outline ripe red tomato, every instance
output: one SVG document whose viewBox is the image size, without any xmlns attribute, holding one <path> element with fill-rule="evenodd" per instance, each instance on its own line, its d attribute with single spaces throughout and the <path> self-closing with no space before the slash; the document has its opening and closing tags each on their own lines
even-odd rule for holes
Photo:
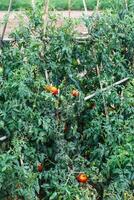
<svg viewBox="0 0 134 200">
<path fill-rule="evenodd" d="M 59 92 L 58 88 L 54 87 L 52 87 L 50 92 L 54 95 L 58 95 Z"/>
<path fill-rule="evenodd" d="M 42 172 L 43 170 L 43 166 L 40 162 L 37 167 L 38 171 L 38 172 Z"/>
<path fill-rule="evenodd" d="M 71 94 L 73 95 L 71 96 L 78 97 L 79 95 L 79 91 L 75 90 L 73 90 Z"/>
<path fill-rule="evenodd" d="M 87 183 L 88 182 L 88 178 L 86 174 L 82 173 L 80 174 L 76 177 L 76 178 L 78 182 L 83 183 Z"/>
</svg>

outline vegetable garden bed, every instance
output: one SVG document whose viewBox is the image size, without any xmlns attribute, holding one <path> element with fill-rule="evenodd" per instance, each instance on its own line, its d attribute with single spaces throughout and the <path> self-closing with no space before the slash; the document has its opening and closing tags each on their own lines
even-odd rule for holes
<svg viewBox="0 0 134 200">
<path fill-rule="evenodd" d="M 79 36 L 74 29 L 74 23 L 71 19 L 67 19 L 62 27 L 56 27 L 56 20 L 54 16 L 50 17 L 47 24 L 43 16 L 44 12 L 43 5 L 38 5 L 35 10 L 29 12 L 29 23 L 25 26 L 20 26 L 12 35 L 13 42 L 3 44 L 0 51 L 0 145 L 0 199 L 5 200 L 9 199 L 18 200 L 94 200 L 133 200 L 134 196 L 134 95 L 134 16 L 132 11 L 128 9 L 112 12 L 108 11 L 102 15 L 95 14 L 91 17 L 84 16 L 83 21 L 88 30 L 87 38 L 81 42 L 75 39 Z"/>
</svg>

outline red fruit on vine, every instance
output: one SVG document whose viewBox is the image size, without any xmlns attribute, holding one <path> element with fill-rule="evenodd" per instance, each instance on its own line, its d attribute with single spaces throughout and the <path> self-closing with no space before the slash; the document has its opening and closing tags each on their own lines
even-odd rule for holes
<svg viewBox="0 0 134 200">
<path fill-rule="evenodd" d="M 58 95 L 59 93 L 59 89 L 58 88 L 54 86 L 49 85 L 45 87 L 46 90 L 54 95 Z"/>
<path fill-rule="evenodd" d="M 73 90 L 71 94 L 73 95 L 71 96 L 78 97 L 79 95 L 79 91 L 77 90 Z"/>
<path fill-rule="evenodd" d="M 37 167 L 38 171 L 38 172 L 42 172 L 43 170 L 43 166 L 40 162 Z"/>
<path fill-rule="evenodd" d="M 59 89 L 55 87 L 52 87 L 50 92 L 54 95 L 58 95 L 59 93 Z"/>
<path fill-rule="evenodd" d="M 82 173 L 80 174 L 76 177 L 76 178 L 78 182 L 83 183 L 87 183 L 88 181 L 88 176 L 86 174 Z"/>
</svg>

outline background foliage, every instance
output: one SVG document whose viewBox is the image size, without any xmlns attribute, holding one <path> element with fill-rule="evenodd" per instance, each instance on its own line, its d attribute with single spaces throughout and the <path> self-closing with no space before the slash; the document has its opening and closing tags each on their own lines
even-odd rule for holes
<svg viewBox="0 0 134 200">
<path fill-rule="evenodd" d="M 121 7 L 124 3 L 125 5 L 125 0 L 100 0 L 100 9 L 112 9 L 119 6 L 119 3 Z M 54 8 L 60 10 L 68 10 L 68 0 L 51 0 L 50 3 L 52 9 Z M 13 9 L 17 10 L 26 8 L 27 9 L 31 7 L 31 0 L 22 0 L 24 1 L 18 0 L 14 0 L 13 3 Z M 71 7 L 72 10 L 84 10 L 83 1 L 81 0 L 72 0 Z M 96 7 L 97 1 L 98 0 L 86 0 L 87 8 L 90 10 L 94 9 Z M 7 10 L 9 2 L 9 0 L 1 0 L 0 3 L 0 10 Z M 134 5 L 134 4 L 133 0 L 128 0 L 128 4 L 131 6 Z M 36 0 L 39 2 L 41 2 L 41 0 Z"/>
<path fill-rule="evenodd" d="M 6 140 L 1 142 L 0 151 L 0 199 L 19 199 L 32 200 L 37 199 L 76 200 L 93 200 L 97 198 L 108 200 L 123 200 L 133 199 L 134 181 L 134 106 L 134 98 L 133 94 L 134 88 L 133 72 L 134 60 L 134 17 L 132 12 L 126 10 L 114 13 L 109 12 L 102 15 L 94 15 L 90 18 L 84 17 L 83 22 L 88 28 L 89 37 L 86 42 L 80 42 L 75 39 L 76 34 L 73 27 L 76 24 L 68 19 L 62 27 L 56 27 L 56 21 L 54 16 L 50 18 L 46 33 L 44 34 L 44 22 L 42 19 L 42 5 L 38 5 L 37 10 L 29 13 L 30 20 L 28 28 L 22 26 L 12 35 L 16 41 L 3 47 L 1 53 L 1 63 L 2 67 L 0 79 L 0 136 L 7 136 Z M 100 85 L 106 87 L 117 81 L 127 77 L 131 77 L 129 81 L 121 86 L 111 89 L 103 93 L 99 92 Z M 76 176 L 81 172 L 86 173 L 89 177 L 89 183 L 84 185 L 77 183 Z M 51 84 L 60 89 L 59 95 L 55 96 L 45 90 L 45 86 Z M 88 101 L 84 101 L 84 97 L 94 92 L 98 91 L 96 97 Z M 71 93 L 73 89 L 79 90 L 79 97 L 72 97 Z M 43 166 L 43 171 L 39 173 L 37 167 L 40 162 Z M 99 68 L 99 75 L 97 72 Z"/>
</svg>

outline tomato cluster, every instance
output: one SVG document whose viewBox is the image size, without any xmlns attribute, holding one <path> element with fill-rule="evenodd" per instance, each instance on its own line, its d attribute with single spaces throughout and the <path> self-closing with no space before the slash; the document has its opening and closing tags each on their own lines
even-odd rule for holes
<svg viewBox="0 0 134 200">
<path fill-rule="evenodd" d="M 59 93 L 59 89 L 58 88 L 54 86 L 49 85 L 45 87 L 46 90 L 54 95 L 58 95 Z"/>
<path fill-rule="evenodd" d="M 51 93 L 55 96 L 59 94 L 60 90 L 56 87 L 51 85 L 47 85 L 46 87 L 45 85 L 45 89 L 46 91 Z M 79 91 L 75 89 L 73 89 L 71 93 L 72 96 L 74 97 L 78 97 L 79 95 Z"/>
</svg>

